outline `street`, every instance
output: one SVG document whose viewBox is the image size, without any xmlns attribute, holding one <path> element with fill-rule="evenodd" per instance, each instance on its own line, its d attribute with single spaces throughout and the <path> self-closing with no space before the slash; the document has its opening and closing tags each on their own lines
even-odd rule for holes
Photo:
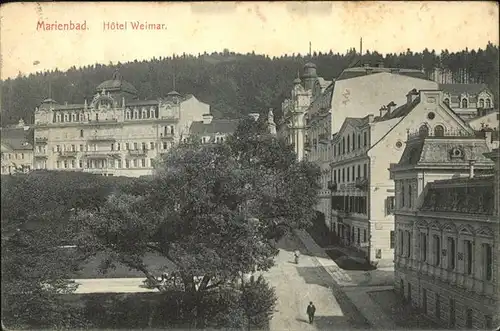
<svg viewBox="0 0 500 331">
<path fill-rule="evenodd" d="M 369 328 L 364 319 L 348 301 L 344 295 L 338 295 L 340 291 L 334 291 L 332 278 L 314 261 L 315 257 L 304 254 L 304 250 L 300 248 L 301 254 L 298 266 L 293 261 L 293 251 L 302 245 L 294 237 L 287 237 L 280 242 L 280 252 L 276 259 L 276 264 L 270 271 L 263 274 L 275 288 L 278 299 L 275 313 L 270 323 L 270 331 L 277 331 L 286 330 L 290 331 L 313 330 L 331 330 L 340 329 L 344 330 L 355 329 L 365 329 Z M 316 307 L 316 314 L 314 323 L 309 325 L 306 309 L 311 300 Z"/>
</svg>

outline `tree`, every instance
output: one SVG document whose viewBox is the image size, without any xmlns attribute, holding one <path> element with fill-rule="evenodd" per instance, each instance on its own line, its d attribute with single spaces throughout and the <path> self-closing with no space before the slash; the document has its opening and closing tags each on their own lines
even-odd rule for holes
<svg viewBox="0 0 500 331">
<path fill-rule="evenodd" d="M 243 284 L 241 292 L 240 304 L 245 316 L 247 320 L 247 329 L 250 330 L 253 326 L 259 329 L 263 329 L 270 320 L 276 304 L 277 298 L 274 290 L 265 280 L 262 276 L 259 276 L 257 280 L 252 277 L 248 283 Z"/>
<path fill-rule="evenodd" d="M 143 262 L 144 255 L 152 251 L 166 258 L 173 264 L 169 271 L 176 274 L 180 280 L 179 289 L 195 302 L 192 312 L 194 326 L 202 326 L 203 299 L 207 294 L 223 285 L 234 284 L 244 274 L 259 270 L 268 270 L 273 264 L 277 251 L 271 239 L 284 234 L 276 231 L 277 226 L 287 229 L 307 226 L 314 213 L 313 209 L 316 199 L 319 172 L 312 166 L 297 162 L 289 150 L 281 150 L 282 143 L 275 138 L 262 135 L 258 132 L 247 132 L 244 127 L 237 132 L 243 137 L 259 137 L 258 149 L 254 141 L 248 140 L 246 148 L 244 142 L 235 138 L 238 144 L 226 143 L 211 145 L 201 145 L 197 139 L 177 145 L 162 161 L 153 178 L 142 183 L 141 192 L 126 190 L 112 194 L 100 210 L 80 212 L 78 219 L 85 226 L 86 236 L 82 237 L 81 247 L 95 252 L 106 251 L 110 255 L 109 266 L 119 262 L 144 273 L 148 280 L 162 290 L 155 277 Z M 242 146 L 243 155 L 236 151 L 236 146 Z"/>
<path fill-rule="evenodd" d="M 78 208 L 98 209 L 103 197 L 110 193 L 114 184 L 104 177 L 79 173 L 42 171 L 8 176 L 2 176 L 1 208 L 2 218 L 2 314 L 8 327 L 68 327 L 70 321 L 79 319 L 61 298 L 60 293 L 70 293 L 76 289 L 74 282 L 70 281 L 71 275 L 78 270 L 86 258 L 86 254 L 76 254 L 70 250 L 59 248 L 60 245 L 71 243 L 76 236 L 77 228 L 71 217 Z"/>
</svg>

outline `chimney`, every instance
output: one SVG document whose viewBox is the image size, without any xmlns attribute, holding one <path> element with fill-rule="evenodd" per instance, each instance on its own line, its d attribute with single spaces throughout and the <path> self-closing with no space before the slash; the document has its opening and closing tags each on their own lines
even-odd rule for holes
<svg viewBox="0 0 500 331">
<path fill-rule="evenodd" d="M 474 168 L 475 160 L 469 160 L 469 164 L 470 168 L 469 167 L 470 172 L 469 174 L 470 178 L 474 178 Z"/>
<path fill-rule="evenodd" d="M 390 114 L 393 109 L 396 105 L 394 102 L 395 101 L 391 101 L 386 107 L 387 109 L 387 113 L 389 113 Z"/>
<path fill-rule="evenodd" d="M 250 113 L 249 116 L 255 120 L 253 121 L 257 121 L 259 119 L 260 115 L 259 113 Z"/>
<path fill-rule="evenodd" d="M 372 114 L 368 114 L 368 122 L 371 123 L 374 121 L 374 115 Z"/>
<path fill-rule="evenodd" d="M 419 94 L 417 90 L 415 88 L 408 92 L 407 97 L 407 104 L 411 104 L 416 98 Z"/>
<path fill-rule="evenodd" d="M 203 114 L 202 116 L 203 120 L 203 124 L 210 124 L 212 122 L 213 116 L 214 115 L 208 114 Z"/>
<path fill-rule="evenodd" d="M 388 111 L 387 106 L 382 106 L 380 109 L 380 118 L 384 117 L 386 115 L 387 111 Z"/>
</svg>

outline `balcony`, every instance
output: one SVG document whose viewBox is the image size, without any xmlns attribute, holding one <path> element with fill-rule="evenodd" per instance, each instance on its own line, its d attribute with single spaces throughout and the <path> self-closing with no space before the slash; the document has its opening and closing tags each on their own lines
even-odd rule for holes
<svg viewBox="0 0 500 331">
<path fill-rule="evenodd" d="M 148 151 L 147 149 L 142 149 L 138 150 L 129 150 L 129 155 L 134 156 L 143 156 L 147 155 Z"/>
<path fill-rule="evenodd" d="M 78 152 L 76 151 L 60 151 L 59 153 L 59 157 L 67 157 L 72 158 L 76 157 L 76 156 Z"/>
<path fill-rule="evenodd" d="M 114 135 L 92 135 L 87 138 L 88 141 L 115 141 L 116 139 Z"/>
<path fill-rule="evenodd" d="M 84 152 L 84 157 L 89 158 L 106 158 L 118 153 L 121 153 L 118 151 L 88 151 Z"/>
<path fill-rule="evenodd" d="M 37 158 L 41 159 L 44 158 L 48 158 L 48 155 L 46 151 L 35 151 L 34 153 L 34 157 Z"/>
<path fill-rule="evenodd" d="M 328 181 L 328 186 L 327 186 L 330 191 L 337 191 L 337 182 L 333 181 Z"/>
<path fill-rule="evenodd" d="M 46 144 L 48 140 L 48 138 L 46 137 L 35 137 L 35 143 L 42 144 Z"/>
<path fill-rule="evenodd" d="M 368 187 L 368 182 L 367 178 L 361 177 L 357 177 L 355 181 L 355 187 L 359 189 L 364 190 Z"/>
</svg>

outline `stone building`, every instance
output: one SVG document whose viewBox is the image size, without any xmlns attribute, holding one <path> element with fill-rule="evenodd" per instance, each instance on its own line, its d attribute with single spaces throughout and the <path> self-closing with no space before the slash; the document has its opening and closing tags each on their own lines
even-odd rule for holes
<svg viewBox="0 0 500 331">
<path fill-rule="evenodd" d="M 439 84 L 439 89 L 444 91 L 445 98 L 445 102 L 460 116 L 465 120 L 484 115 L 488 112 L 494 109 L 494 103 L 493 94 L 486 84 Z"/>
<path fill-rule="evenodd" d="M 17 125 L 0 129 L 1 137 L 1 175 L 12 174 L 16 172 L 26 172 L 33 169 L 33 129 L 29 126 L 25 125 L 24 121 L 21 119 Z"/>
<path fill-rule="evenodd" d="M 419 308 L 431 319 L 450 329 L 492 329 L 499 323 L 498 314 L 500 273 L 498 258 L 499 254 L 498 171 L 498 150 L 490 152 L 485 140 L 472 135 L 446 133 L 441 136 L 423 135 L 409 134 L 405 150 L 399 162 L 390 166 L 391 175 L 395 182 L 396 207 L 394 211 L 396 236 L 395 263 L 395 289 L 414 306 Z M 497 168 L 495 177 L 490 174 L 494 163 L 487 156 L 495 160 Z"/>
<path fill-rule="evenodd" d="M 467 121 L 472 128 L 478 131 L 485 128 L 488 128 L 495 131 L 499 130 L 500 113 L 497 109 L 485 113 L 482 115 L 467 119 Z"/>
<path fill-rule="evenodd" d="M 310 161 L 317 163 L 321 167 L 323 188 L 320 192 L 320 201 L 316 209 L 324 219 L 327 226 L 331 226 L 331 215 L 330 192 L 326 186 L 331 177 L 330 158 L 333 153 L 331 141 L 333 135 L 339 131 L 347 117 L 363 118 L 373 112 L 374 105 L 382 105 L 392 101 L 398 106 L 406 104 L 406 93 L 412 89 L 437 89 L 438 84 L 427 79 L 422 71 L 410 69 L 401 69 L 365 66 L 345 69 L 335 81 L 328 81 L 318 76 L 315 64 L 307 63 L 300 78 L 295 79 L 291 94 L 292 98 L 283 102 L 282 109 L 284 116 L 280 126 L 280 134 L 284 135 L 294 147 L 299 159 L 306 157 Z"/>
<path fill-rule="evenodd" d="M 202 119 L 203 114 L 210 114 L 210 106 L 198 100 L 192 95 L 182 95 L 174 91 L 156 100 L 138 100 L 136 89 L 121 77 L 117 70 L 111 80 L 106 81 L 97 86 L 96 93 L 91 102 L 85 100 L 83 104 L 58 104 L 55 100 L 47 99 L 35 110 L 35 136 L 34 161 L 35 169 L 43 169 L 81 171 L 113 176 L 130 176 L 134 177 L 152 174 L 154 160 L 189 133 L 191 123 Z"/>
<path fill-rule="evenodd" d="M 408 132 L 415 132 L 438 139 L 451 134 L 476 137 L 475 132 L 451 109 L 444 103 L 443 92 L 436 90 L 425 90 L 417 91 L 413 88 L 406 96 L 406 103 L 396 108 L 393 101 L 381 107 L 378 116 L 371 114 L 361 118 L 347 117 L 338 133 L 333 136 L 330 148 L 330 182 L 325 186 L 331 190 L 331 229 L 348 245 L 360 251 L 371 261 L 376 261 L 380 265 L 392 265 L 393 261 L 395 240 L 394 227 L 394 182 L 391 178 L 388 169 L 390 163 L 398 162 L 405 148 Z M 488 148 L 487 139 L 484 135 L 478 139 Z"/>
</svg>

